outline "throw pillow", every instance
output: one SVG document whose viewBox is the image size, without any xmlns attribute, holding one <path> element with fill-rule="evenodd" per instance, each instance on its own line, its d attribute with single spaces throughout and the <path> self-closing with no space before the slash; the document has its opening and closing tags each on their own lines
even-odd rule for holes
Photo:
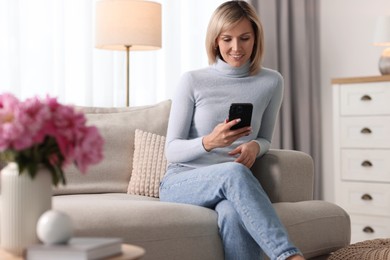
<svg viewBox="0 0 390 260">
<path fill-rule="evenodd" d="M 67 185 L 58 187 L 54 189 L 54 195 L 65 194 L 88 193 L 126 193 L 131 175 L 134 144 L 134 135 L 135 129 L 139 128 L 161 135 L 166 135 L 171 102 L 169 99 L 153 105 L 133 107 L 118 108 L 86 107 L 77 107 L 78 110 L 84 112 L 90 125 L 94 125 L 98 127 L 105 141 L 104 148 L 104 158 L 102 162 L 96 165 L 91 166 L 85 175 L 81 174 L 77 168 L 72 165 L 65 169 L 67 181 Z"/>
<path fill-rule="evenodd" d="M 154 197 L 159 197 L 159 185 L 166 171 L 167 163 L 164 152 L 165 142 L 165 138 L 166 137 L 137 129 L 135 131 L 134 146 L 133 167 L 131 177 L 128 188 L 128 193 L 130 194 Z"/>
</svg>

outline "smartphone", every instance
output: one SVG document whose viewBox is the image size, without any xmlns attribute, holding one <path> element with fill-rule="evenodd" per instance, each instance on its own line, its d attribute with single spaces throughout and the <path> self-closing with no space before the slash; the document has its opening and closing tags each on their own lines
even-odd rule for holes
<svg viewBox="0 0 390 260">
<path fill-rule="evenodd" d="M 253 105 L 250 103 L 232 103 L 229 110 L 229 114 L 228 121 L 230 121 L 234 119 L 240 118 L 242 120 L 237 124 L 230 128 L 233 130 L 238 129 L 243 127 L 250 126 L 251 124 L 252 113 L 253 109 Z"/>
</svg>

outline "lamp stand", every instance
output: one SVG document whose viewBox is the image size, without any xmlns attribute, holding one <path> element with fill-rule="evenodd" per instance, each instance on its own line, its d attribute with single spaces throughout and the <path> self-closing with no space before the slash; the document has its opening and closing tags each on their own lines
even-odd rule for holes
<svg viewBox="0 0 390 260">
<path fill-rule="evenodd" d="M 125 46 L 126 48 L 126 106 L 129 107 L 130 105 L 130 81 L 129 77 L 130 71 L 130 49 L 131 45 L 127 45 Z"/>
</svg>

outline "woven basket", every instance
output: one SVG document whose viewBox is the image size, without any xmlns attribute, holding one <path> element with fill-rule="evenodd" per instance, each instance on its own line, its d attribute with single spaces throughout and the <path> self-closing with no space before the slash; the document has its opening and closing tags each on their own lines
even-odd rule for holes
<svg viewBox="0 0 390 260">
<path fill-rule="evenodd" d="M 330 260 L 357 260 L 355 259 L 364 260 L 385 260 L 390 259 L 390 239 L 375 239 L 356 243 L 343 248 L 336 251 L 327 259 Z"/>
</svg>

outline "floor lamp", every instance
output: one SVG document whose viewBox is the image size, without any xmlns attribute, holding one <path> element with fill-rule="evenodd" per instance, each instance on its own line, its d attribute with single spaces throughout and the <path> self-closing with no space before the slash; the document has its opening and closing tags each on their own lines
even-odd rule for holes
<svg viewBox="0 0 390 260">
<path fill-rule="evenodd" d="M 153 50 L 161 48 L 161 4 L 149 1 L 135 0 L 101 0 L 96 3 L 96 32 L 95 47 L 100 49 L 119 50 L 126 50 L 126 106 L 130 106 L 130 50 Z"/>
</svg>

